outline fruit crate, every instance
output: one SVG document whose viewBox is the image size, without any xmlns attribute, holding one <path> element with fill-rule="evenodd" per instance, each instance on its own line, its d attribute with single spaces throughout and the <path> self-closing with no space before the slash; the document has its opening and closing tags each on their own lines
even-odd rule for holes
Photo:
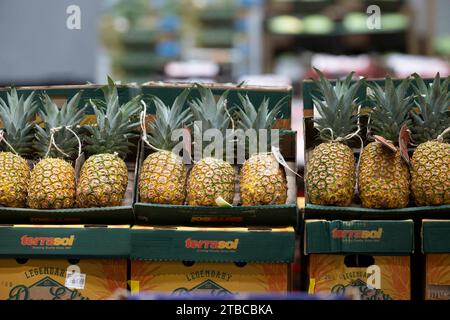
<svg viewBox="0 0 450 320">
<path fill-rule="evenodd" d="M 238 190 L 237 183 L 234 202 L 235 206 L 226 208 L 220 207 L 154 204 L 141 202 L 139 198 L 138 182 L 136 179 L 135 190 L 135 200 L 134 209 L 137 223 L 143 225 L 160 225 L 215 226 L 258 226 L 297 226 L 296 183 L 295 174 L 286 170 L 288 184 L 288 200 L 286 204 L 280 205 L 250 206 L 239 206 Z M 238 102 L 237 93 L 247 94 L 255 105 L 259 105 L 264 97 L 270 98 L 271 102 L 289 96 L 288 104 L 281 110 L 281 114 L 285 115 L 286 119 L 282 118 L 277 120 L 276 128 L 290 129 L 290 114 L 291 110 L 290 99 L 292 92 L 291 88 L 241 86 L 217 84 L 203 86 L 210 87 L 215 95 L 219 95 L 230 88 L 227 104 L 231 106 Z M 165 103 L 171 104 L 178 95 L 187 87 L 192 87 L 192 84 L 150 82 L 142 85 L 142 92 L 143 96 L 156 95 Z M 280 142 L 280 150 L 291 169 L 296 170 L 295 164 L 296 154 L 296 132 L 290 131 Z M 139 176 L 139 168 L 146 157 L 152 152 L 150 148 L 143 144 L 141 145 L 137 177 Z M 151 119 L 155 112 L 152 105 L 147 111 L 147 118 Z M 190 95 L 197 95 L 196 90 L 192 90 Z"/>
<path fill-rule="evenodd" d="M 286 294 L 291 289 L 291 278 L 290 265 L 293 261 L 295 248 L 295 235 L 293 227 L 281 228 L 234 228 L 158 227 L 134 226 L 131 230 L 131 292 L 136 295 L 141 292 L 164 293 L 171 293 L 175 296 L 186 294 L 209 294 L 211 298 L 251 292 L 258 293 L 273 293 Z"/>
<path fill-rule="evenodd" d="M 121 206 L 115 207 L 82 208 L 56 209 L 47 209 L 13 208 L 0 206 L 0 223 L 5 224 L 101 224 L 130 224 L 134 223 L 133 201 L 134 197 L 134 184 L 137 168 L 136 164 L 139 145 L 137 140 L 133 142 L 135 146 L 125 160 L 128 168 L 128 182 L 126 194 Z M 46 93 L 60 106 L 67 100 L 71 99 L 77 92 L 82 91 L 79 107 L 81 107 L 88 103 L 89 99 L 103 99 L 102 85 L 68 85 L 65 86 L 16 87 L 18 94 L 28 96 L 31 92 L 35 91 L 37 96 Z M 124 103 L 141 92 L 136 87 L 120 85 L 117 86 L 120 103 Z M 81 124 L 95 122 L 95 116 L 92 108 L 89 106 L 86 110 L 86 114 Z M 5 100 L 7 92 L 10 88 L 0 88 L 0 97 Z M 32 165 L 37 159 L 27 159 Z M 41 108 L 42 104 L 38 98 L 35 99 L 39 102 Z"/>
<path fill-rule="evenodd" d="M 349 221 L 335 220 L 331 221 L 319 220 L 305 220 L 305 239 L 304 250 L 307 273 L 308 292 L 316 294 L 355 294 L 358 300 L 407 300 L 411 299 L 415 271 L 411 262 L 414 249 L 414 224 L 412 220 L 391 221 L 387 220 L 355 220 Z"/>
<path fill-rule="evenodd" d="M 424 295 L 426 300 L 450 300 L 450 220 L 435 220 L 427 219 L 422 221 L 422 230 L 421 234 L 422 240 L 422 252 L 424 256 L 425 276 L 421 280 L 425 279 L 424 290 Z"/>
<path fill-rule="evenodd" d="M 317 205 L 310 203 L 308 199 L 308 190 L 305 190 L 305 204 L 303 210 L 303 217 L 306 219 L 343 219 L 347 220 L 356 219 L 397 219 L 401 220 L 405 219 L 422 218 L 450 218 L 450 205 L 430 206 L 415 206 L 410 196 L 410 202 L 407 207 L 398 209 L 374 209 L 362 207 L 357 196 L 354 198 L 353 203 L 349 206 Z M 305 177 L 308 169 L 307 164 L 314 148 L 320 143 L 318 130 L 314 126 L 313 118 L 315 111 L 312 99 L 313 95 L 317 95 L 317 85 L 311 80 L 304 80 L 302 88 L 304 115 L 304 131 Z M 360 135 L 364 141 L 364 145 L 367 145 L 366 132 L 364 126 L 367 122 L 367 108 L 370 107 L 370 103 L 367 99 L 368 88 L 367 83 L 375 82 L 383 87 L 386 82 L 382 79 L 368 79 L 358 90 L 357 96 L 362 103 L 362 115 L 361 120 L 362 130 Z M 353 151 L 357 162 L 360 155 L 361 144 L 356 138 L 348 144 Z M 425 83 L 432 83 L 434 79 L 424 79 Z M 395 86 L 400 83 L 401 79 L 394 79 Z M 408 149 L 409 155 L 411 157 L 413 149 Z M 413 89 L 410 87 L 408 92 L 412 93 Z"/>
<path fill-rule="evenodd" d="M 0 227 L 0 294 L 0 300 L 68 300 L 107 299 L 117 290 L 127 290 L 127 261 L 130 249 L 130 225 L 101 226 L 93 227 L 82 225 L 10 225 Z"/>
</svg>

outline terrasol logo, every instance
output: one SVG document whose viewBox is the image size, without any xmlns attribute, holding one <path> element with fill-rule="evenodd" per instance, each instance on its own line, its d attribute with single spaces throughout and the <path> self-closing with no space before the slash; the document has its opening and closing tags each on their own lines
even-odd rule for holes
<svg viewBox="0 0 450 320">
<path fill-rule="evenodd" d="M 380 239 L 382 238 L 383 228 L 379 228 L 376 230 L 340 230 L 336 228 L 335 227 L 332 231 L 332 238 L 335 239 Z"/>
<path fill-rule="evenodd" d="M 68 247 L 72 246 L 75 240 L 75 235 L 71 235 L 68 237 L 61 238 L 55 237 L 32 237 L 25 235 L 21 237 L 21 245 L 24 246 L 31 246 L 54 247 L 56 246 L 61 247 Z"/>
<path fill-rule="evenodd" d="M 185 247 L 188 249 L 217 249 L 236 250 L 238 247 L 239 243 L 239 239 L 236 239 L 231 241 L 227 241 L 205 240 L 193 240 L 189 238 L 185 240 Z"/>
</svg>

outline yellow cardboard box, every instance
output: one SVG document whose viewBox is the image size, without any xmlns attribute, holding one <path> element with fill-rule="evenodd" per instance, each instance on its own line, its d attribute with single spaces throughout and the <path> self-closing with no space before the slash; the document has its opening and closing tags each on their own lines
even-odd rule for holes
<svg viewBox="0 0 450 320">
<path fill-rule="evenodd" d="M 422 222 L 422 251 L 425 256 L 425 283 L 424 288 L 426 300 L 450 300 L 450 220 L 446 220 L 424 219 Z"/>
<path fill-rule="evenodd" d="M 425 294 L 427 300 L 450 300 L 450 253 L 446 254 L 434 254 L 430 253 L 426 255 L 426 296 Z"/>
<path fill-rule="evenodd" d="M 107 299 L 118 289 L 127 289 L 127 261 L 123 259 L 88 259 L 74 260 L 52 259 L 35 259 L 23 260 L 10 258 L 8 259 L 0 259 L 0 300 L 94 300 Z"/>
<path fill-rule="evenodd" d="M 290 288 L 290 266 L 294 258 L 295 244 L 295 235 L 293 227 L 279 228 L 256 228 L 240 227 L 222 228 L 212 227 L 204 228 L 179 226 L 171 228 L 134 226 L 131 230 L 131 280 L 130 285 L 132 293 L 145 292 L 182 294 L 191 292 L 217 295 L 247 293 L 266 293 L 273 292 L 280 293 L 287 292 Z"/>
<path fill-rule="evenodd" d="M 414 224 L 412 220 L 307 220 L 305 226 L 305 253 L 308 260 L 309 292 L 330 294 L 349 295 L 356 299 L 367 300 L 409 300 L 411 296 L 411 279 L 410 256 L 414 249 Z"/>
<path fill-rule="evenodd" d="M 411 291 L 410 278 L 410 256 L 373 256 L 374 263 L 367 267 L 347 267 L 345 263 L 345 255 L 310 254 L 309 257 L 309 292 L 314 293 L 337 294 L 349 294 L 359 296 L 359 299 L 366 300 L 409 300 Z"/>
<path fill-rule="evenodd" d="M 290 265 L 281 263 L 214 263 L 198 262 L 196 263 L 170 262 L 131 261 L 131 267 L 132 293 L 145 292 L 170 292 L 174 294 L 181 294 L 191 292 L 217 295 L 221 295 L 243 293 L 283 293 L 289 291 Z"/>
</svg>

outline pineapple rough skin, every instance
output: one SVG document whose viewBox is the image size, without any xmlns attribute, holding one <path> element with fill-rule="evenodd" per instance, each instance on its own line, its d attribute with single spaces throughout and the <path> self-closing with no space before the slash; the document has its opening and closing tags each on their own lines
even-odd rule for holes
<svg viewBox="0 0 450 320">
<path fill-rule="evenodd" d="M 106 153 L 90 156 L 83 165 L 81 170 L 77 188 L 77 206 L 83 208 L 98 207 L 121 206 L 126 190 L 128 182 L 128 170 L 124 161 L 116 155 Z"/>
<path fill-rule="evenodd" d="M 17 208 L 24 207 L 26 203 L 27 193 L 27 188 L 30 177 L 30 170 L 27 161 L 23 158 L 10 152 L 0 152 L 0 205 Z"/>
<path fill-rule="evenodd" d="M 319 145 L 315 148 L 311 157 L 307 165 L 308 170 L 306 176 L 306 186 L 308 193 L 309 200 L 312 204 L 323 205 L 349 206 L 352 202 L 355 189 L 355 158 L 351 148 L 341 143 L 335 142 L 327 142 Z"/>
<path fill-rule="evenodd" d="M 363 207 L 370 208 L 403 208 L 407 206 L 409 202 L 409 181 L 410 177 L 408 165 L 403 160 L 398 149 L 395 153 L 378 142 L 372 142 L 365 147 L 361 155 L 361 159 L 358 178 L 359 194 Z"/>
<path fill-rule="evenodd" d="M 160 151 L 150 154 L 145 160 L 142 165 L 139 180 L 139 193 L 141 202 L 162 204 L 183 205 L 186 195 L 186 182 L 187 174 L 186 169 L 181 158 L 169 151 Z"/>
<path fill-rule="evenodd" d="M 229 203 L 233 203 L 234 191 L 234 179 L 235 173 L 233 167 L 227 162 L 216 158 L 206 157 L 208 158 L 201 159 L 192 169 L 189 176 L 187 188 L 187 200 L 189 205 L 196 206 L 217 206 L 215 200 L 220 196 Z"/>
<path fill-rule="evenodd" d="M 450 204 L 450 144 L 435 140 L 420 144 L 415 150 L 411 160 L 411 188 L 417 206 L 430 205 L 446 205 Z"/>
<path fill-rule="evenodd" d="M 285 204 L 287 197 L 287 184 L 284 171 L 276 160 L 272 154 L 255 154 L 250 157 L 243 165 L 241 170 L 240 185 L 241 201 L 243 206 L 254 205 Z"/>
<path fill-rule="evenodd" d="M 39 209 L 55 209 L 72 208 L 74 203 L 75 193 L 75 171 L 71 164 L 61 159 L 53 158 L 46 158 L 37 163 L 31 173 L 31 177 L 28 190 L 28 204 L 30 208 Z"/>
</svg>

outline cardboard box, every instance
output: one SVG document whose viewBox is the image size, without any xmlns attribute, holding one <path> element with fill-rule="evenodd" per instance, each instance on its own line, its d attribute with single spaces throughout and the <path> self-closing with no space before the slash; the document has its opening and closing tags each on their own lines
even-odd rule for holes
<svg viewBox="0 0 450 320">
<path fill-rule="evenodd" d="M 435 218 L 450 212 L 450 205 L 432 206 L 415 206 L 412 202 L 409 207 L 398 209 L 379 209 L 363 208 L 360 204 L 357 199 L 348 207 L 339 206 L 317 205 L 310 203 L 308 199 L 308 190 L 305 190 L 306 205 L 305 206 L 305 218 L 310 219 L 342 219 L 343 215 L 347 219 L 362 219 L 409 219 L 418 214 L 431 218 Z M 314 114 L 318 112 L 315 110 L 312 98 L 317 92 L 317 88 L 313 80 L 305 80 L 302 86 L 304 115 L 304 133 L 305 177 L 308 169 L 307 163 L 315 147 L 322 142 L 319 138 L 319 132 L 314 126 Z M 357 94 L 358 98 L 363 101 L 361 122 L 362 126 L 362 130 L 360 134 L 366 146 L 370 141 L 366 141 L 366 130 L 363 125 L 367 122 L 367 112 L 370 105 L 367 104 L 367 99 L 368 84 L 372 82 L 384 87 L 384 80 L 380 79 L 377 80 L 371 79 L 362 84 Z M 358 158 L 361 150 L 361 142 L 357 139 L 353 139 L 349 145 L 354 151 L 356 157 Z M 427 83 L 431 83 L 434 79 L 423 79 Z M 397 79 L 394 82 L 396 86 L 401 80 Z M 412 86 L 408 89 L 413 92 Z"/>
<path fill-rule="evenodd" d="M 262 264 L 254 263 L 245 264 L 231 263 L 206 263 L 164 262 L 132 261 L 131 266 L 132 281 L 134 281 L 136 286 L 133 291 L 150 292 L 170 292 L 174 294 L 199 293 L 215 295 L 221 295 L 250 292 L 253 293 L 286 293 L 289 289 L 289 264 L 272 264 L 266 263 Z"/>
<path fill-rule="evenodd" d="M 131 231 L 131 287 L 132 293 L 145 292 L 169 292 L 174 294 L 193 293 L 201 293 L 214 295 L 251 293 L 266 293 L 270 292 L 287 293 L 290 288 L 290 263 L 294 261 L 295 237 L 293 228 L 267 229 L 227 228 L 202 228 L 180 227 L 169 229 L 164 229 L 153 227 L 133 227 Z"/>
<path fill-rule="evenodd" d="M 127 289 L 127 260 L 130 248 L 130 237 L 129 226 L 86 227 L 81 225 L 68 226 L 24 225 L 15 225 L 11 226 L 0 226 L 0 292 L 0 299 L 19 300 L 39 299 L 50 300 L 64 300 L 105 299 L 113 295 L 116 289 Z"/>
<path fill-rule="evenodd" d="M 309 293 L 316 293 L 348 295 L 364 300 L 409 300 L 411 296 L 411 284 L 410 255 L 413 251 L 414 245 L 414 228 L 412 220 L 396 221 L 362 221 L 358 220 L 350 221 L 343 221 L 307 220 L 305 227 L 305 255 L 307 255 L 307 270 L 309 282 Z"/>
<path fill-rule="evenodd" d="M 288 189 L 288 199 L 285 205 L 245 206 L 239 206 L 238 178 L 236 182 L 236 193 L 233 208 L 224 208 L 203 206 L 169 205 L 146 203 L 140 201 L 137 180 L 135 188 L 136 199 L 134 207 L 137 223 L 144 225 L 154 225 L 229 226 L 251 226 L 260 225 L 277 227 L 276 226 L 296 225 L 298 213 L 296 203 L 297 190 L 296 185 L 296 176 L 291 172 L 286 170 Z M 291 169 L 296 170 L 295 164 L 296 156 L 296 132 L 290 131 L 291 127 L 291 105 L 292 87 L 275 87 L 239 86 L 227 84 L 204 84 L 203 86 L 211 89 L 215 95 L 220 95 L 227 90 L 230 90 L 227 100 L 229 106 L 239 104 L 238 93 L 248 95 L 257 108 L 264 98 L 269 98 L 272 106 L 281 99 L 288 98 L 286 103 L 281 111 L 282 116 L 277 119 L 276 127 L 287 130 L 287 134 L 280 139 L 280 150 Z M 176 97 L 186 88 L 192 87 L 192 84 L 175 83 L 148 82 L 141 87 L 143 95 L 156 95 L 164 102 L 171 105 Z M 152 150 L 143 144 L 141 148 L 139 167 Z M 155 113 L 153 103 L 147 110 L 149 119 L 153 117 Z M 191 90 L 190 97 L 198 97 L 198 90 Z"/>
<path fill-rule="evenodd" d="M 134 185 L 136 174 L 136 166 L 138 151 L 138 138 L 133 142 L 135 147 L 126 159 L 129 179 L 125 196 L 121 206 L 113 207 L 91 208 L 74 208 L 54 210 L 22 208 L 12 208 L 0 206 L 0 223 L 7 224 L 119 224 L 130 224 L 134 223 L 133 201 L 134 199 Z M 65 101 L 71 98 L 77 93 L 82 91 L 80 106 L 89 105 L 89 99 L 104 99 L 101 89 L 102 85 L 68 85 L 66 86 L 51 86 L 17 87 L 18 95 L 28 95 L 34 91 L 39 95 L 45 93 L 49 95 L 58 105 L 62 105 Z M 130 86 L 118 85 L 117 87 L 120 103 L 124 103 L 141 92 L 138 88 Z M 82 123 L 90 123 L 95 122 L 95 116 L 93 111 L 90 107 L 86 109 L 86 115 Z M 6 99 L 8 88 L 0 88 L 0 97 Z M 38 104 L 42 103 L 41 99 L 35 99 Z"/>
<path fill-rule="evenodd" d="M 127 289 L 127 261 L 123 259 L 110 260 L 98 259 L 67 260 L 63 259 L 0 259 L 0 300 L 96 300 L 107 299 L 118 289 Z M 79 275 L 72 276 L 74 268 L 78 268 Z"/>
<path fill-rule="evenodd" d="M 425 300 L 450 300 L 450 220 L 423 220 L 422 243 L 422 248 L 425 255 Z"/>
</svg>

